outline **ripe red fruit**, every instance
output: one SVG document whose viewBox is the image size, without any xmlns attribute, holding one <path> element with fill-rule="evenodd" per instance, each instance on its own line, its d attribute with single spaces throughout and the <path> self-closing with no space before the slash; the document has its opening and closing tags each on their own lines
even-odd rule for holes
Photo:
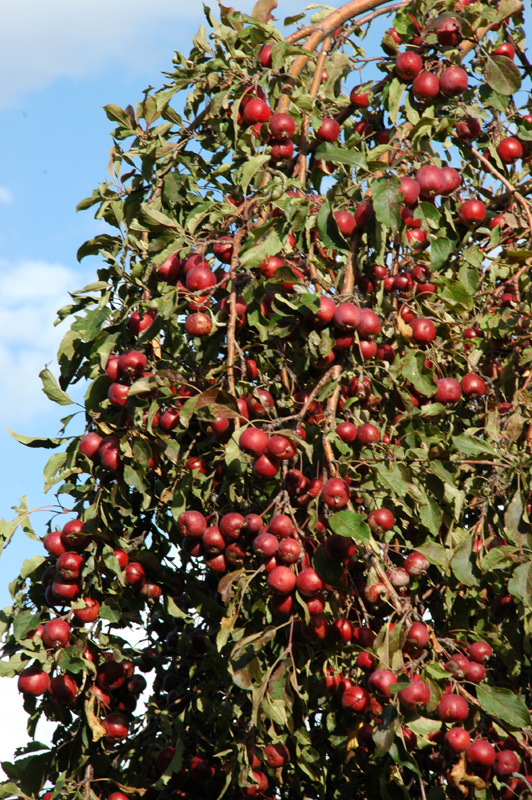
<svg viewBox="0 0 532 800">
<path fill-rule="evenodd" d="M 146 577 L 145 571 L 142 565 L 138 562 L 129 562 L 125 569 L 125 577 L 126 583 L 135 587 L 139 588 L 144 584 Z"/>
<path fill-rule="evenodd" d="M 250 413 L 259 417 L 267 416 L 275 407 L 275 403 L 273 397 L 267 390 L 259 388 L 254 390 L 257 397 L 249 393 L 246 397 L 246 402 Z"/>
<path fill-rule="evenodd" d="M 398 693 L 399 700 L 402 706 L 408 710 L 416 710 L 427 704 L 430 700 L 431 694 L 429 686 L 420 680 L 415 680 L 407 687 Z"/>
<path fill-rule="evenodd" d="M 412 92 L 415 97 L 422 102 L 426 102 L 435 98 L 439 93 L 440 85 L 438 77 L 434 73 L 426 72 L 420 72 L 414 79 L 412 86 Z"/>
<path fill-rule="evenodd" d="M 455 378 L 443 378 L 437 380 L 437 389 L 433 397 L 433 401 L 448 405 L 455 404 L 461 399 L 462 391 L 460 384 Z"/>
<path fill-rule="evenodd" d="M 459 727 L 454 727 L 445 732 L 444 740 L 447 746 L 455 753 L 460 753 L 465 751 L 471 742 L 470 734 L 463 728 Z"/>
<path fill-rule="evenodd" d="M 357 430 L 356 426 L 352 423 L 346 421 L 338 424 L 336 428 L 336 432 L 338 435 L 344 442 L 349 443 L 353 442 L 357 437 Z"/>
<path fill-rule="evenodd" d="M 129 725 L 125 715 L 118 713 L 110 713 L 102 720 L 102 724 L 105 729 L 107 736 L 112 742 L 112 743 L 120 741 L 127 737 Z"/>
<path fill-rule="evenodd" d="M 520 761 L 514 750 L 506 749 L 496 753 L 493 765 L 493 772 L 500 778 L 504 778 L 512 775 L 512 773 L 520 771 Z"/>
<path fill-rule="evenodd" d="M 324 484 L 322 492 L 322 499 L 328 507 L 337 509 L 345 507 L 348 503 L 350 494 L 348 484 L 342 478 L 331 478 Z"/>
<path fill-rule="evenodd" d="M 270 558 L 276 554 L 279 543 L 277 537 L 270 533 L 265 532 L 257 535 L 252 544 L 254 552 L 264 558 Z"/>
<path fill-rule="evenodd" d="M 219 524 L 219 527 L 221 532 L 225 538 L 230 540 L 235 541 L 239 538 L 241 530 L 245 527 L 245 519 L 239 512 L 229 512 L 221 517 Z"/>
<path fill-rule="evenodd" d="M 438 706 L 437 711 L 439 717 L 442 721 L 449 722 L 463 722 L 467 717 L 469 713 L 469 707 L 467 701 L 461 695 L 453 694 L 447 694 L 449 695 L 444 695 Z"/>
<path fill-rule="evenodd" d="M 266 102 L 257 97 L 255 97 L 247 102 L 244 108 L 242 116 L 245 123 L 249 125 L 253 125 L 257 123 L 262 123 L 267 122 L 270 118 L 272 113 L 270 108 Z"/>
<path fill-rule="evenodd" d="M 209 526 L 205 531 L 201 538 L 204 552 L 210 555 L 220 554 L 225 550 L 226 542 L 220 530 L 217 526 Z"/>
<path fill-rule="evenodd" d="M 383 508 L 372 510 L 368 515 L 367 522 L 370 528 L 375 535 L 380 535 L 392 529 L 395 523 L 395 518 L 393 514 L 389 509 Z"/>
<path fill-rule="evenodd" d="M 300 593 L 307 597 L 312 597 L 322 590 L 324 586 L 323 580 L 319 576 L 312 567 L 308 567 L 299 573 L 296 578 L 296 587 Z"/>
<path fill-rule="evenodd" d="M 354 215 L 347 211 L 342 209 L 335 211 L 333 215 L 339 230 L 341 234 L 347 237 L 351 236 L 356 227 L 356 221 Z"/>
<path fill-rule="evenodd" d="M 277 769 L 287 763 L 290 757 L 288 748 L 283 744 L 278 744 L 274 745 L 266 745 L 264 748 L 264 762 L 270 767 Z"/>
<path fill-rule="evenodd" d="M 330 534 L 325 541 L 325 549 L 327 554 L 332 560 L 339 561 L 352 557 L 356 551 L 356 546 L 353 540 L 348 537 L 345 537 L 338 534 Z"/>
<path fill-rule="evenodd" d="M 280 140 L 291 139 L 295 132 L 295 121 L 292 116 L 286 113 L 277 113 L 272 115 L 269 121 L 269 130 L 271 134 L 275 139 Z"/>
<path fill-rule="evenodd" d="M 436 32 L 438 43 L 443 46 L 455 46 L 462 40 L 462 29 L 460 21 L 457 19 L 448 17 L 441 20 L 437 23 Z"/>
<path fill-rule="evenodd" d="M 186 274 L 186 286 L 188 290 L 193 292 L 202 291 L 212 287 L 217 283 L 216 276 L 213 271 L 209 268 L 198 266 L 199 267 L 194 267 Z"/>
<path fill-rule="evenodd" d="M 429 633 L 427 626 L 421 622 L 413 622 L 407 632 L 407 644 L 414 646 L 417 648 L 423 648 L 428 643 Z"/>
<path fill-rule="evenodd" d="M 369 710 L 371 703 L 371 697 L 368 691 L 366 691 L 362 686 L 351 686 L 343 692 L 341 702 L 344 709 L 356 714 L 362 714 Z"/>
<path fill-rule="evenodd" d="M 100 610 L 100 603 L 96 600 L 86 596 L 83 600 L 85 604 L 83 608 L 75 609 L 73 611 L 74 618 L 83 623 L 89 623 L 94 621 L 98 618 Z"/>
<path fill-rule="evenodd" d="M 278 460 L 265 453 L 254 459 L 252 466 L 252 472 L 258 477 L 267 478 L 273 478 L 279 472 L 280 462 Z"/>
<path fill-rule="evenodd" d="M 269 573 L 267 581 L 268 585 L 276 594 L 283 595 L 287 595 L 292 593 L 296 585 L 296 576 L 292 570 L 285 566 L 281 565 L 276 567 Z"/>
<path fill-rule="evenodd" d="M 233 238 L 230 236 L 223 236 L 213 244 L 213 252 L 217 259 L 223 263 L 230 264 L 233 252 Z"/>
<path fill-rule="evenodd" d="M 264 45 L 261 49 L 258 56 L 260 64 L 265 68 L 270 68 L 272 65 L 272 45 Z"/>
<path fill-rule="evenodd" d="M 351 91 L 350 96 L 350 100 L 351 104 L 358 108 L 365 108 L 369 106 L 369 95 L 368 91 L 363 90 L 360 86 L 355 86 Z"/>
<path fill-rule="evenodd" d="M 469 647 L 469 654 L 470 660 L 478 663 L 482 663 L 487 660 L 492 656 L 493 652 L 492 648 L 487 642 L 483 641 L 479 641 L 472 643 Z"/>
<path fill-rule="evenodd" d="M 470 662 L 467 670 L 465 674 L 465 679 L 470 682 L 477 683 L 483 681 L 486 676 L 486 671 L 485 667 L 481 664 L 474 662 Z"/>
<path fill-rule="evenodd" d="M 420 192 L 420 188 L 417 180 L 407 176 L 400 177 L 400 184 L 399 191 L 403 196 L 404 203 L 408 206 L 412 206 L 415 205 L 419 197 Z"/>
<path fill-rule="evenodd" d="M 397 676 L 391 670 L 385 669 L 376 669 L 369 677 L 368 682 L 371 688 L 379 694 L 387 698 L 391 697 L 391 692 L 389 688 L 392 685 L 397 683 Z"/>
<path fill-rule="evenodd" d="M 411 577 L 418 577 L 426 572 L 429 567 L 429 563 L 426 557 L 421 553 L 414 551 L 405 560 L 404 567 Z"/>
<path fill-rule="evenodd" d="M 468 84 L 468 76 L 466 72 L 463 68 L 456 66 L 451 66 L 444 70 L 440 77 L 440 87 L 443 93 L 451 97 L 456 97 L 462 94 L 467 90 Z"/>
<path fill-rule="evenodd" d="M 247 427 L 242 433 L 239 440 L 239 446 L 241 450 L 257 457 L 263 454 L 266 450 L 269 438 L 267 433 L 260 429 L 252 427 Z"/>
<path fill-rule="evenodd" d="M 208 758 L 200 756 L 195 756 L 190 759 L 189 766 L 189 770 L 190 776 L 195 783 L 203 783 L 213 778 L 215 774 L 215 768 L 213 762 Z"/>
<path fill-rule="evenodd" d="M 509 42 L 504 42 L 496 48 L 493 52 L 495 56 L 505 56 L 513 61 L 515 54 L 515 49 L 513 45 Z"/>
<path fill-rule="evenodd" d="M 420 193 L 423 197 L 431 199 L 440 194 L 445 187 L 444 180 L 442 176 L 442 171 L 439 167 L 432 165 L 426 165 L 417 170 L 416 179 L 420 188 Z"/>
<path fill-rule="evenodd" d="M 293 458 L 297 452 L 297 446 L 292 440 L 285 436 L 279 434 L 275 434 L 269 437 L 267 445 L 267 451 L 269 455 L 280 460 Z"/>
<path fill-rule="evenodd" d="M 155 272 L 157 276 L 158 280 L 164 281 L 169 284 L 176 284 L 180 274 L 182 266 L 181 260 L 176 252 L 167 258 L 160 266 L 155 268 Z"/>
<path fill-rule="evenodd" d="M 381 328 L 381 323 L 379 318 L 375 312 L 368 308 L 362 308 L 360 311 L 360 316 L 357 328 L 358 333 L 361 339 L 366 339 L 379 335 Z"/>
<path fill-rule="evenodd" d="M 68 548 L 83 549 L 89 542 L 90 538 L 83 530 L 83 521 L 76 519 L 67 523 L 64 527 L 61 533 L 61 537 L 63 545 Z"/>
<path fill-rule="evenodd" d="M 442 196 L 447 196 L 453 193 L 461 184 L 461 176 L 454 168 L 446 166 L 441 169 L 441 175 L 443 179 L 444 187 L 441 192 Z"/>
<path fill-rule="evenodd" d="M 311 318 L 314 322 L 320 326 L 324 326 L 329 324 L 333 320 L 336 309 L 336 305 L 331 298 L 321 295 L 319 298 L 320 307 L 318 312 L 314 313 Z"/>
<path fill-rule="evenodd" d="M 64 620 L 58 618 L 48 621 L 44 626 L 42 637 L 42 639 L 47 646 L 55 649 L 68 646 L 71 630 L 70 625 Z"/>
<path fill-rule="evenodd" d="M 446 671 L 452 674 L 456 679 L 460 679 L 464 678 L 470 665 L 469 661 L 462 653 L 455 653 L 445 665 Z"/>
<path fill-rule="evenodd" d="M 436 326 L 431 320 L 424 318 L 416 318 L 409 323 L 412 330 L 412 339 L 419 344 L 429 344 L 436 338 Z"/>
<path fill-rule="evenodd" d="M 56 565 L 58 571 L 64 579 L 71 580 L 78 578 L 84 562 L 82 557 L 77 551 L 67 551 L 59 556 Z"/>
<path fill-rule="evenodd" d="M 496 755 L 494 747 L 486 739 L 476 739 L 468 746 L 465 752 L 466 761 L 472 766 L 477 767 L 488 767 L 494 764 Z"/>
<path fill-rule="evenodd" d="M 408 585 L 410 581 L 410 577 L 404 568 L 400 567 L 395 567 L 387 571 L 387 575 L 388 579 L 392 585 L 396 588 L 401 588 Z"/>
<path fill-rule="evenodd" d="M 464 396 L 469 397 L 473 396 L 476 397 L 481 397 L 485 395 L 487 388 L 485 383 L 481 376 L 471 373 L 464 376 L 461 381 L 461 388 Z"/>
<path fill-rule="evenodd" d="M 79 452 L 88 458 L 94 461 L 98 459 L 98 450 L 103 438 L 94 432 L 89 432 L 81 438 L 79 446 Z"/>
<path fill-rule="evenodd" d="M 75 700 L 77 693 L 77 686 L 73 678 L 68 675 L 61 675 L 51 679 L 48 690 L 50 696 L 53 701 L 60 705 L 69 705 Z"/>
<path fill-rule="evenodd" d="M 54 531 L 46 535 L 43 541 L 43 545 L 49 554 L 57 558 L 67 551 L 62 539 L 62 533 L 59 531 Z"/>
<path fill-rule="evenodd" d="M 135 335 L 140 335 L 143 331 L 148 329 L 153 323 L 155 319 L 155 312 L 143 312 L 135 311 L 130 316 L 127 325 L 128 329 Z"/>
<path fill-rule="evenodd" d="M 145 354 L 136 350 L 129 350 L 122 354 L 118 359 L 118 366 L 119 372 L 128 377 L 140 377 L 146 368 L 147 362 Z"/>
<path fill-rule="evenodd" d="M 369 423 L 365 423 L 358 428 L 357 437 L 358 442 L 363 445 L 367 445 L 374 444 L 380 441 L 380 433 L 379 429 L 375 426 Z"/>
<path fill-rule="evenodd" d="M 110 435 L 103 438 L 98 451 L 101 463 L 105 468 L 112 472 L 117 472 L 120 468 L 121 464 L 120 453 L 120 440 L 115 436 Z"/>
<path fill-rule="evenodd" d="M 41 695 L 47 690 L 50 680 L 48 673 L 44 672 L 38 664 L 23 670 L 18 677 L 17 687 L 20 692 L 37 696 Z"/>
<path fill-rule="evenodd" d="M 423 62 L 420 56 L 416 53 L 408 51 L 400 54 L 396 57 L 395 68 L 396 73 L 401 80 L 410 83 L 421 71 L 423 67 Z"/>
<path fill-rule="evenodd" d="M 513 163 L 523 156 L 523 148 L 519 140 L 514 137 L 506 137 L 497 145 L 497 152 L 502 161 L 509 164 Z"/>
<path fill-rule="evenodd" d="M 183 536 L 191 538 L 199 538 L 204 534 L 207 527 L 207 521 L 202 513 L 194 510 L 189 510 L 184 512 L 178 517 L 177 522 L 178 527 Z"/>
<path fill-rule="evenodd" d="M 340 124 L 333 118 L 323 118 L 321 122 L 320 126 L 316 132 L 316 137 L 323 141 L 333 142 L 337 140 L 340 132 Z"/>
<path fill-rule="evenodd" d="M 458 209 L 458 214 L 461 221 L 465 224 L 470 225 L 479 224 L 484 221 L 486 214 L 485 204 L 478 200 L 471 199 L 463 202 Z"/>
<path fill-rule="evenodd" d="M 459 139 L 469 141 L 477 138 L 481 131 L 481 123 L 475 118 L 467 115 L 463 120 L 459 121 L 456 126 L 456 133 Z"/>
<path fill-rule="evenodd" d="M 334 323 L 336 327 L 343 331 L 352 331 L 356 330 L 360 321 L 361 314 L 361 310 L 352 303 L 344 302 L 336 306 L 334 314 Z"/>
<path fill-rule="evenodd" d="M 185 329 L 188 334 L 195 336 L 205 336 L 209 334 L 213 327 L 213 323 L 212 319 L 208 314 L 201 312 L 197 312 L 188 316 L 185 322 Z"/>
</svg>

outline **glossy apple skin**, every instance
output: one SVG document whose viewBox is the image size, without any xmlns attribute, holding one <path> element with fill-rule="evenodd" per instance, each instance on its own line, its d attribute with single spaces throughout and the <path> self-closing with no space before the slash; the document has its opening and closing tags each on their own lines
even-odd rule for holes
<svg viewBox="0 0 532 800">
<path fill-rule="evenodd" d="M 17 684 L 18 690 L 23 693 L 38 696 L 42 695 L 47 689 L 49 685 L 50 679 L 49 675 L 38 666 L 35 666 L 27 668 L 20 673 Z"/>
</svg>

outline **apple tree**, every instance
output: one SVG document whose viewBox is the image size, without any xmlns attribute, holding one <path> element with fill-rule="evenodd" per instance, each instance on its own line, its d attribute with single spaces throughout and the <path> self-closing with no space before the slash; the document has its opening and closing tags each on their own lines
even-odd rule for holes
<svg viewBox="0 0 532 800">
<path fill-rule="evenodd" d="M 250 17 L 220 5 L 217 16 L 209 9 L 188 56 L 177 53 L 160 89 L 149 88 L 135 108 L 105 107 L 113 125 L 110 176 L 79 204 L 107 226 L 81 246 L 78 258 L 96 257 L 96 276 L 58 315 L 73 320 L 58 352 L 59 378 L 41 372 L 45 394 L 61 406 L 72 406 L 69 387 L 84 383 L 83 434 L 76 412 L 66 417 L 57 439 L 20 438 L 21 443 L 53 449 L 44 480 L 57 499 L 48 527 L 35 530 L 25 507 L 0 529 L 5 546 L 19 526 L 39 544 L 10 587 L 14 605 L 1 611 L 2 675 L 16 677 L 28 717 L 29 743 L 5 769 L 0 797 L 141 800 L 280 798 L 288 800 L 512 798 L 531 794 L 532 512 L 531 272 L 532 268 L 532 67 L 525 50 L 523 4 L 518 0 L 353 0 L 336 9 L 323 5 L 284 21 L 288 36 L 273 25 L 274 0 L 261 0 Z M 50 746 L 34 738 L 41 716 L 57 723 Z"/>
</svg>

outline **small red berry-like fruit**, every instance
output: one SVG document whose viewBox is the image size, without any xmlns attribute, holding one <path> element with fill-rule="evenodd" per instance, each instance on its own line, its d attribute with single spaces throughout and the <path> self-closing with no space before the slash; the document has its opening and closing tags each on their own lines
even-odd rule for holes
<svg viewBox="0 0 532 800">
<path fill-rule="evenodd" d="M 500 778 L 504 778 L 512 775 L 512 773 L 520 771 L 520 761 L 514 750 L 506 749 L 496 753 L 494 762 L 493 763 L 493 772 Z"/>
<path fill-rule="evenodd" d="M 357 430 L 356 426 L 352 423 L 346 421 L 339 424 L 336 428 L 336 432 L 343 441 L 347 443 L 351 443 L 356 440 L 357 436 Z"/>
<path fill-rule="evenodd" d="M 425 705 L 430 701 L 431 694 L 429 686 L 420 680 L 415 680 L 407 687 L 398 693 L 399 700 L 402 706 L 408 710 L 416 710 Z"/>
<path fill-rule="evenodd" d="M 417 53 L 411 52 L 400 53 L 397 57 L 395 65 L 395 71 L 400 79 L 408 83 L 413 81 L 416 76 L 420 73 L 423 67 L 423 62 L 421 58 Z"/>
<path fill-rule="evenodd" d="M 244 121 L 249 125 L 253 125 L 257 123 L 262 123 L 267 122 L 270 118 L 272 113 L 270 108 L 266 102 L 257 97 L 256 97 L 248 101 L 244 108 L 242 116 Z"/>
<path fill-rule="evenodd" d="M 369 423 L 365 423 L 359 427 L 357 434 L 357 440 L 360 444 L 365 445 L 369 445 L 374 444 L 380 441 L 380 433 L 379 429 L 375 426 Z"/>
<path fill-rule="evenodd" d="M 452 752 L 457 753 L 465 752 L 471 741 L 469 733 L 463 728 L 459 727 L 454 727 L 445 732 L 444 740 L 446 744 Z"/>
<path fill-rule="evenodd" d="M 497 147 L 497 152 L 502 161 L 509 164 L 513 163 L 522 157 L 523 153 L 523 147 L 517 138 L 513 137 L 506 137 L 500 141 Z"/>
<path fill-rule="evenodd" d="M 296 585 L 296 576 L 292 570 L 288 567 L 281 565 L 276 567 L 269 573 L 267 581 L 268 585 L 276 594 L 283 595 L 287 595 L 292 593 Z"/>
<path fill-rule="evenodd" d="M 416 179 L 420 187 L 420 194 L 426 198 L 431 199 L 440 194 L 445 187 L 445 182 L 443 177 L 441 168 L 433 165 L 426 165 L 417 170 Z"/>
<path fill-rule="evenodd" d="M 465 752 L 466 759 L 469 764 L 474 767 L 488 767 L 493 765 L 495 761 L 496 753 L 493 745 L 484 739 L 476 739 L 468 746 Z"/>
<path fill-rule="evenodd" d="M 42 639 L 47 646 L 55 649 L 67 646 L 69 642 L 71 629 L 69 624 L 65 620 L 59 619 L 52 619 L 44 625 Z"/>
<path fill-rule="evenodd" d="M 469 713 L 469 707 L 467 701 L 461 695 L 453 694 L 447 694 L 449 695 L 444 695 L 438 706 L 437 711 L 439 718 L 446 722 L 463 722 L 467 717 Z"/>
<path fill-rule="evenodd" d="M 471 373 L 464 376 L 461 381 L 461 386 L 464 396 L 469 397 L 481 397 L 485 395 L 487 388 L 485 383 L 481 376 Z"/>
<path fill-rule="evenodd" d="M 481 123 L 475 118 L 467 115 L 465 118 L 457 123 L 455 130 L 459 139 L 469 141 L 477 138 L 481 131 Z"/>
<path fill-rule="evenodd" d="M 465 224 L 470 225 L 479 224 L 484 221 L 486 214 L 486 209 L 483 202 L 475 199 L 471 199 L 463 202 L 458 209 L 458 214 L 461 221 Z"/>
<path fill-rule="evenodd" d="M 439 78 L 434 73 L 424 72 L 420 72 L 414 79 L 412 86 L 412 92 L 415 98 L 422 102 L 427 102 L 435 98 L 439 93 L 440 87 Z"/>
<path fill-rule="evenodd" d="M 392 512 L 386 508 L 373 509 L 368 515 L 367 522 L 370 528 L 375 535 L 380 535 L 392 529 L 395 523 L 395 518 Z"/>
<path fill-rule="evenodd" d="M 25 669 L 21 672 L 18 678 L 17 687 L 19 691 L 25 694 L 30 694 L 36 696 L 42 695 L 47 690 L 50 680 L 48 673 L 44 672 L 40 666 L 33 666 Z"/>
<path fill-rule="evenodd" d="M 443 46 L 455 46 L 462 40 L 462 28 L 461 23 L 458 19 L 448 17 L 438 21 L 436 28 L 436 35 L 439 44 Z"/>
<path fill-rule="evenodd" d="M 351 236 L 356 227 L 356 221 L 354 215 L 347 211 L 342 209 L 335 211 L 333 215 L 339 230 L 341 234 L 347 237 Z"/>
<path fill-rule="evenodd" d="M 299 573 L 296 578 L 296 586 L 299 592 L 305 596 L 310 597 L 314 596 L 322 590 L 324 586 L 323 580 L 318 575 L 312 567 L 308 567 Z"/>
<path fill-rule="evenodd" d="M 436 338 L 436 329 L 435 325 L 431 320 L 424 318 L 416 318 L 409 323 L 412 330 L 412 339 L 419 344 L 429 344 Z"/>
<path fill-rule="evenodd" d="M 377 669 L 369 676 L 368 683 L 373 690 L 384 697 L 390 698 L 391 696 L 390 686 L 397 683 L 397 676 L 391 670 L 385 669 Z"/>
<path fill-rule="evenodd" d="M 320 126 L 316 132 L 316 137 L 321 140 L 331 142 L 337 141 L 340 131 L 340 124 L 333 118 L 323 118 L 321 122 Z"/>
<path fill-rule="evenodd" d="M 278 140 L 284 140 L 291 139 L 295 132 L 295 121 L 293 117 L 286 113 L 277 113 L 272 115 L 269 121 L 269 131 L 274 138 Z"/>
<path fill-rule="evenodd" d="M 260 64 L 265 68 L 270 68 L 272 65 L 272 45 L 264 45 L 260 51 L 258 56 Z"/>
<path fill-rule="evenodd" d="M 495 56 L 505 56 L 513 61 L 515 54 L 515 49 L 513 45 L 509 42 L 504 42 L 496 48 L 493 52 Z"/>
<path fill-rule="evenodd" d="M 451 66 L 444 70 L 440 77 L 440 87 L 443 93 L 451 97 L 456 97 L 462 94 L 467 90 L 468 84 L 468 77 L 467 73 L 463 68 L 456 66 Z"/>
<path fill-rule="evenodd" d="M 343 692 L 341 701 L 343 708 L 355 714 L 363 714 L 370 709 L 371 701 L 371 696 L 362 686 L 351 686 Z"/>
<path fill-rule="evenodd" d="M 323 487 L 322 498 L 327 506 L 338 509 L 346 506 L 349 500 L 350 494 L 348 484 L 342 478 L 332 478 L 327 480 Z"/>
<path fill-rule="evenodd" d="M 350 100 L 351 104 L 358 108 L 365 108 L 369 106 L 369 93 L 361 88 L 360 86 L 355 86 L 351 91 L 350 96 Z"/>
<path fill-rule="evenodd" d="M 469 654 L 470 660 L 478 663 L 482 663 L 490 658 L 493 653 L 491 646 L 486 642 L 481 640 L 473 643 L 469 646 Z"/>
<path fill-rule="evenodd" d="M 130 331 L 139 336 L 141 333 L 152 325 L 155 319 L 155 312 L 143 312 L 135 311 L 130 316 L 128 320 L 127 326 Z"/>
<path fill-rule="evenodd" d="M 429 633 L 427 626 L 421 622 L 413 622 L 407 632 L 407 644 L 419 648 L 423 648 L 428 643 Z"/>
<path fill-rule="evenodd" d="M 190 334 L 194 336 L 206 336 L 211 332 L 213 325 L 212 319 L 208 314 L 201 312 L 197 312 L 188 316 L 185 322 L 185 330 Z"/>
<path fill-rule="evenodd" d="M 426 557 L 421 552 L 413 551 L 405 560 L 404 567 L 411 577 L 419 577 L 427 571 L 429 567 L 429 563 Z"/>
<path fill-rule="evenodd" d="M 437 380 L 437 389 L 433 397 L 433 401 L 447 405 L 451 405 L 457 403 L 461 399 L 462 391 L 460 384 L 455 378 L 443 378 Z"/>
<path fill-rule="evenodd" d="M 406 176 L 402 176 L 400 179 L 400 184 L 399 191 L 403 196 L 404 203 L 408 206 L 414 206 L 418 200 L 420 192 L 420 188 L 418 182 L 413 178 Z"/>
</svg>

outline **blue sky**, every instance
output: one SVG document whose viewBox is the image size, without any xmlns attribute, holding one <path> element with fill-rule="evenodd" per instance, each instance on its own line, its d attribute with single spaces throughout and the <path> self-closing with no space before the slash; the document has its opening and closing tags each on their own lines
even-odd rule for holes
<svg viewBox="0 0 532 800">
<path fill-rule="evenodd" d="M 0 21 L 0 231 L 0 427 L 0 518 L 10 519 L 21 495 L 27 495 L 30 509 L 54 502 L 53 495 L 42 495 L 42 470 L 50 452 L 26 448 L 10 438 L 6 428 L 28 435 L 55 435 L 61 418 L 71 411 L 48 402 L 41 390 L 38 374 L 48 363 L 53 371 L 58 343 L 65 330 L 53 326 L 56 310 L 68 302 L 68 293 L 93 280 L 98 260 L 89 257 L 80 265 L 75 258 L 79 245 L 100 230 L 90 211 L 75 213 L 76 204 L 107 176 L 108 153 L 112 143 L 109 134 L 113 127 L 101 108 L 108 103 L 136 104 L 147 85 L 160 86 L 162 71 L 170 69 L 174 50 L 189 52 L 192 37 L 203 20 L 202 3 L 195 0 L 53 0 L 18 0 L 3 5 Z M 11 680 L 0 680 L 0 703 L 10 724 L 0 737 L 0 760 L 10 757 L 15 745 L 26 741 L 25 722 L 19 696 Z M 10 603 L 7 583 L 17 574 L 23 559 L 44 551 L 20 532 L 0 560 L 0 608 Z M 303 8 L 301 0 L 280 0 L 276 15 L 280 19 Z M 42 536 L 48 515 L 42 512 L 32 515 L 35 531 Z M 253 9 L 254 0 L 232 0 L 232 5 L 248 13 Z M 207 4 L 217 10 L 215 0 Z"/>
</svg>

